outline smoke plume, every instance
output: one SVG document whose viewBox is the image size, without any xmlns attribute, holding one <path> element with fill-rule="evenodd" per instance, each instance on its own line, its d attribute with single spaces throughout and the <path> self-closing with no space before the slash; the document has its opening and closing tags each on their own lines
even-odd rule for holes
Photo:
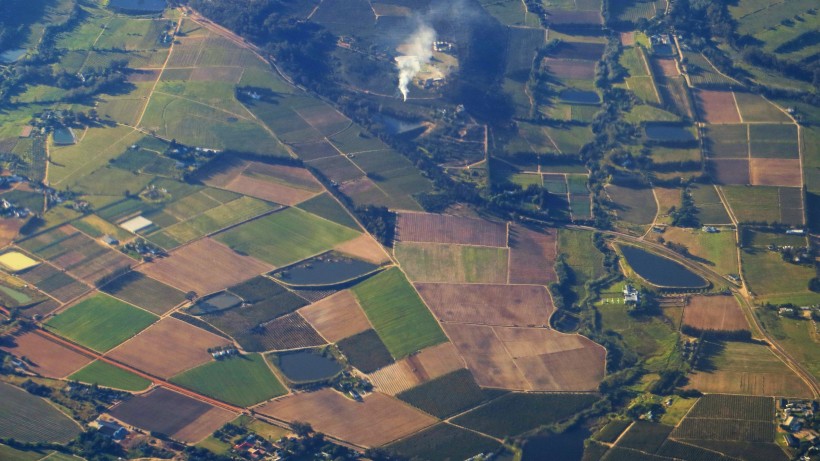
<svg viewBox="0 0 820 461">
<path fill-rule="evenodd" d="M 396 63 L 399 74 L 399 80 L 398 87 L 405 101 L 407 100 L 408 90 L 408 86 L 416 75 L 421 69 L 423 65 L 429 63 L 433 55 L 432 45 L 436 39 L 436 32 L 428 25 L 422 23 L 406 41 L 405 45 L 400 48 L 403 55 L 396 58 Z"/>
</svg>

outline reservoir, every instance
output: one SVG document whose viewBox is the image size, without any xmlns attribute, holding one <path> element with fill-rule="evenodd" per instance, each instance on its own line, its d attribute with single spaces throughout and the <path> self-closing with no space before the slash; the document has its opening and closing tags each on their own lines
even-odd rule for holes
<svg viewBox="0 0 820 461">
<path fill-rule="evenodd" d="M 559 434 L 541 435 L 530 438 L 526 441 L 523 447 L 522 461 L 550 461 L 554 460 L 571 461 L 579 461 L 582 459 L 584 450 L 584 440 L 591 435 L 588 429 L 581 427 L 576 427 Z"/>
<path fill-rule="evenodd" d="M 654 123 L 646 123 L 645 130 L 647 136 L 650 140 L 663 141 L 693 141 L 696 139 L 693 133 L 683 126 L 678 124 Z"/>
<path fill-rule="evenodd" d="M 109 5 L 111 8 L 137 12 L 162 12 L 166 6 L 166 0 L 110 0 Z"/>
<path fill-rule="evenodd" d="M 357 278 L 375 270 L 379 266 L 331 252 L 311 259 L 285 269 L 276 272 L 272 275 L 277 279 L 291 285 L 331 285 Z"/>
<path fill-rule="evenodd" d="M 701 288 L 707 286 L 707 281 L 680 264 L 672 260 L 629 245 L 622 245 L 620 248 L 627 262 L 637 274 L 652 284 L 663 287 L 676 288 Z"/>
<path fill-rule="evenodd" d="M 569 89 L 561 92 L 559 96 L 562 102 L 578 104 L 582 104 L 595 105 L 600 103 L 599 95 L 593 91 L 589 91 L 573 89 Z"/>
<path fill-rule="evenodd" d="M 53 142 L 58 145 L 71 145 L 76 142 L 75 137 L 73 131 L 69 128 L 62 127 L 54 130 L 53 137 Z"/>
<path fill-rule="evenodd" d="M 318 351 L 307 349 L 293 352 L 288 352 L 277 354 L 278 366 L 285 376 L 292 382 L 307 382 L 320 380 L 330 378 L 334 376 L 342 370 L 342 366 L 331 356 L 322 356 Z"/>
</svg>

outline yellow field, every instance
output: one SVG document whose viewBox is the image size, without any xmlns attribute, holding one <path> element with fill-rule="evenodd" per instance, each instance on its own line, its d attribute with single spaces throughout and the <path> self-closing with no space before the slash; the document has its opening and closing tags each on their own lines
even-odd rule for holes
<svg viewBox="0 0 820 461">
<path fill-rule="evenodd" d="M 13 272 L 18 272 L 35 266 L 39 264 L 39 262 L 17 251 L 11 251 L 0 256 L 0 265 Z"/>
</svg>

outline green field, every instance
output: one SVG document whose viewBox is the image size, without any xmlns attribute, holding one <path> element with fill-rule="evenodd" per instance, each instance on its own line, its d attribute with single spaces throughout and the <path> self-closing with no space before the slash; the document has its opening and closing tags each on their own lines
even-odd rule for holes
<svg viewBox="0 0 820 461">
<path fill-rule="evenodd" d="M 740 223 L 749 222 L 766 222 L 773 223 L 781 221 L 780 200 L 778 187 L 754 186 L 723 186 L 722 190 L 735 216 Z"/>
<path fill-rule="evenodd" d="M 735 236 L 733 230 L 723 229 L 717 233 L 708 233 L 697 230 L 668 227 L 663 235 L 664 240 L 684 245 L 688 250 L 690 254 L 706 260 L 705 263 L 720 274 L 737 274 L 738 272 Z"/>
<path fill-rule="evenodd" d="M 710 185 L 690 185 L 689 191 L 693 199 L 698 210 L 698 216 L 701 222 L 705 224 L 730 224 L 731 220 L 714 187 Z"/>
<path fill-rule="evenodd" d="M 817 275 L 811 266 L 794 264 L 784 261 L 778 253 L 762 248 L 746 248 L 741 251 L 742 272 L 749 289 L 757 295 L 763 297 L 781 294 L 804 294 L 808 292 L 809 281 Z"/>
<path fill-rule="evenodd" d="M 574 275 L 573 289 L 578 301 L 584 299 L 587 295 L 586 283 L 605 275 L 603 264 L 603 254 L 593 245 L 593 234 L 587 231 L 573 230 L 561 228 L 558 232 L 559 239 L 558 243 L 559 253 L 566 255 L 568 264 L 572 270 Z"/>
<path fill-rule="evenodd" d="M 111 128 L 90 128 L 76 144 L 69 146 L 54 148 L 50 150 L 51 165 L 49 167 L 49 182 L 54 186 L 74 185 L 81 179 L 93 171 L 107 164 L 108 161 L 116 157 L 124 151 L 126 147 L 132 144 L 141 138 L 143 134 L 127 127 L 115 127 Z"/>
<path fill-rule="evenodd" d="M 96 384 L 101 386 L 135 392 L 141 391 L 146 389 L 151 385 L 151 381 L 135 374 L 100 360 L 96 360 L 73 374 L 68 379 L 90 384 Z"/>
<path fill-rule="evenodd" d="M 395 254 L 409 278 L 415 282 L 488 283 L 506 283 L 507 277 L 508 250 L 504 248 L 483 247 L 462 245 L 433 244 L 401 242 L 396 245 Z"/>
<path fill-rule="evenodd" d="M 333 198 L 328 193 L 324 193 L 298 204 L 297 207 L 303 210 L 342 225 L 358 231 L 360 229 L 358 225 L 351 215 Z"/>
<path fill-rule="evenodd" d="M 217 235 L 216 239 L 238 252 L 251 255 L 276 266 L 283 266 L 331 249 L 336 245 L 360 235 L 349 228 L 318 217 L 297 208 L 289 208 L 244 224 Z"/>
<path fill-rule="evenodd" d="M 588 394 L 533 394 L 510 393 L 454 419 L 453 423 L 481 432 L 501 438 L 520 434 L 536 428 L 566 419 L 589 407 L 599 399 L 596 395 Z"/>
<path fill-rule="evenodd" d="M 468 459 L 481 453 L 491 453 L 502 446 L 496 441 L 488 437 L 445 423 L 440 423 L 400 441 L 387 446 L 388 449 L 412 459 L 446 460 L 450 459 L 455 460 Z"/>
<path fill-rule="evenodd" d="M 480 404 L 487 398 L 475 381 L 470 371 L 466 369 L 461 369 L 442 376 L 396 395 L 398 398 L 434 416 L 444 419 L 452 415 L 463 412 Z"/>
<path fill-rule="evenodd" d="M 104 294 L 99 293 L 62 312 L 55 317 L 46 322 L 46 326 L 60 335 L 99 352 L 105 352 L 116 346 L 155 322 L 159 318 L 148 312 L 130 305 Z"/>
<path fill-rule="evenodd" d="M 214 361 L 185 372 L 172 378 L 172 382 L 225 402 L 239 406 L 246 407 L 284 394 L 288 391 L 272 372 L 269 366 L 260 354 L 248 354 L 219 361 Z"/>
<path fill-rule="evenodd" d="M 613 206 L 618 219 L 630 224 L 641 225 L 646 225 L 652 223 L 656 215 L 657 208 L 651 188 L 635 188 L 619 186 L 611 184 L 605 190 L 614 203 Z"/>
<path fill-rule="evenodd" d="M 125 301 L 136 305 L 156 314 L 161 315 L 185 300 L 185 294 L 177 289 L 150 278 L 136 271 L 132 271 L 118 278 L 103 287 L 102 291 Z"/>
<path fill-rule="evenodd" d="M 398 359 L 429 346 L 445 342 L 447 339 L 432 315 L 399 269 L 395 268 L 383 272 L 358 285 L 352 289 L 371 323 L 394 358 Z"/>
<path fill-rule="evenodd" d="M 22 442 L 67 442 L 77 436 L 82 430 L 81 426 L 69 418 L 45 400 L 14 386 L 4 383 L 0 383 L 0 438 L 13 438 Z"/>
</svg>

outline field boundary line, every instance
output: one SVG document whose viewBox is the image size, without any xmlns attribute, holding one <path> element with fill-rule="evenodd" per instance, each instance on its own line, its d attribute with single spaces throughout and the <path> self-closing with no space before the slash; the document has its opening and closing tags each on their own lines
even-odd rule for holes
<svg viewBox="0 0 820 461">
<path fill-rule="evenodd" d="M 734 91 L 731 91 L 735 107 L 739 117 L 740 121 L 740 123 L 744 123 L 743 116 L 740 110 L 736 95 Z"/>
<path fill-rule="evenodd" d="M 145 104 L 141 112 L 134 125 L 139 126 L 143 119 L 151 100 L 151 97 L 155 91 L 168 64 L 169 63 L 174 50 L 174 41 L 172 41 L 165 60 L 162 66 L 159 70 L 157 77 L 148 95 L 145 99 Z M 174 37 L 178 34 L 185 19 L 181 19 L 176 22 L 176 27 L 174 31 Z"/>
</svg>

